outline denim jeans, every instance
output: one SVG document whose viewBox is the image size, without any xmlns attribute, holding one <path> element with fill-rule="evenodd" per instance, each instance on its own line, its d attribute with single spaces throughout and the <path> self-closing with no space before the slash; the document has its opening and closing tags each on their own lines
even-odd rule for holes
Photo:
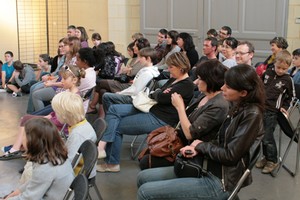
<svg viewBox="0 0 300 200">
<path fill-rule="evenodd" d="M 34 112 L 31 114 L 34 115 L 45 116 L 51 114 L 49 113 L 53 112 L 53 108 L 52 108 L 51 104 L 48 105 L 44 107 L 44 108 Z"/>
<path fill-rule="evenodd" d="M 106 114 L 109 108 L 112 104 L 130 104 L 132 103 L 132 99 L 131 96 L 118 94 L 116 93 L 104 93 L 102 100 L 103 108 Z"/>
<path fill-rule="evenodd" d="M 120 164 L 120 156 L 122 141 L 122 134 L 131 135 L 136 135 L 147 134 L 156 129 L 167 124 L 150 113 L 144 113 L 138 110 L 131 104 L 115 104 L 110 106 L 105 118 L 108 126 L 101 140 L 107 142 L 106 148 L 106 152 L 107 156 L 105 160 L 108 164 Z"/>
<path fill-rule="evenodd" d="M 35 111 L 37 111 L 44 108 L 45 106 L 44 101 L 51 101 L 55 95 L 56 93 L 56 91 L 51 87 L 45 87 L 38 90 L 33 91 L 32 97 L 32 101 L 34 108 Z"/>
<path fill-rule="evenodd" d="M 264 125 L 265 133 L 262 143 L 263 141 L 263 154 L 265 157 L 267 161 L 271 161 L 275 163 L 277 163 L 277 149 L 276 142 L 274 138 L 274 131 L 276 127 L 277 123 L 277 113 L 275 112 L 266 110 L 264 114 Z"/>
<path fill-rule="evenodd" d="M 28 114 L 32 114 L 35 111 L 34 108 L 32 100 L 32 96 L 33 92 L 44 87 L 44 83 L 41 81 L 36 83 L 30 87 L 29 100 L 28 98 L 27 112 Z"/>
<path fill-rule="evenodd" d="M 137 200 L 160 199 L 182 199 L 193 200 L 197 199 L 206 200 L 217 200 L 222 199 L 227 200 L 229 193 L 223 191 L 222 186 L 220 179 L 215 176 L 211 174 L 201 178 L 177 178 L 174 172 L 174 166 L 169 167 L 153 168 L 141 171 L 138 175 L 137 179 L 138 189 Z"/>
</svg>

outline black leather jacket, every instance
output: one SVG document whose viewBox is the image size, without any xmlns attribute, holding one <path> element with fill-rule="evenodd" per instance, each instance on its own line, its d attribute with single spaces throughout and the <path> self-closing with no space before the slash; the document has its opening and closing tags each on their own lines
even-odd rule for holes
<svg viewBox="0 0 300 200">
<path fill-rule="evenodd" d="M 264 133 L 263 124 L 263 116 L 261 110 L 257 106 L 252 104 L 248 104 L 239 108 L 240 109 L 230 116 L 229 114 L 220 129 L 218 145 L 212 144 L 214 143 L 205 142 L 198 144 L 195 149 L 200 155 L 202 154 L 212 160 L 221 165 L 222 171 L 222 177 L 221 177 L 224 191 L 232 191 L 240 178 L 248 166 L 250 161 L 249 156 L 250 158 L 251 149 L 256 143 L 261 141 Z M 247 180 L 244 183 L 243 187 L 251 184 L 252 180 L 251 176 L 248 176 Z"/>
</svg>

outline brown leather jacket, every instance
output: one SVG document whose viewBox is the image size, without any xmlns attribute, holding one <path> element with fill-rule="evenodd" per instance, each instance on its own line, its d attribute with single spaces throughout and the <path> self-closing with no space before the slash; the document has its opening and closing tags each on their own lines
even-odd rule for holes
<svg viewBox="0 0 300 200">
<path fill-rule="evenodd" d="M 263 116 L 261 110 L 257 106 L 252 104 L 250 104 L 240 107 L 238 111 L 231 116 L 229 114 L 220 129 L 220 133 L 218 145 L 212 143 L 206 142 L 201 143 L 196 146 L 196 151 L 214 161 L 220 164 L 222 169 L 222 180 L 223 186 L 225 191 L 232 191 L 240 178 L 248 166 L 250 161 L 249 159 L 252 147 L 257 145 L 257 142 L 260 142 L 262 138 L 264 133 L 263 124 Z M 247 180 L 245 181 L 243 186 L 246 186 L 252 183 L 252 177 L 248 176 Z M 222 126 L 225 134 L 222 138 Z"/>
</svg>

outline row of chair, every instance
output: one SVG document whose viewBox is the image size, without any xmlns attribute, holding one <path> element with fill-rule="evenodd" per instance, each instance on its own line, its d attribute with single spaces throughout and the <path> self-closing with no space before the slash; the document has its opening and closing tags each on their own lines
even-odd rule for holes
<svg viewBox="0 0 300 200">
<path fill-rule="evenodd" d="M 96 193 L 99 200 L 103 199 L 98 188 L 96 184 L 96 177 L 89 178 L 90 174 L 96 163 L 98 158 L 98 152 L 97 145 L 101 138 L 106 128 L 106 122 L 101 118 L 97 118 L 92 124 L 97 136 L 97 140 L 95 144 L 92 140 L 87 140 L 81 145 L 72 161 L 72 166 L 74 171 L 78 174 L 73 181 L 68 190 L 63 200 L 75 199 L 76 200 L 81 200 L 92 199 L 89 193 L 90 188 L 94 188 Z M 77 173 L 76 171 L 79 165 L 80 170 Z"/>
</svg>

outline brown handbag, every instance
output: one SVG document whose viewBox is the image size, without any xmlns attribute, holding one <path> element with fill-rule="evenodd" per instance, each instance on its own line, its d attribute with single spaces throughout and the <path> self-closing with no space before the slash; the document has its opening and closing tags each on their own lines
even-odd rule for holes
<svg viewBox="0 0 300 200">
<path fill-rule="evenodd" d="M 143 150 L 139 155 L 139 161 L 144 155 L 149 154 L 152 156 L 160 157 L 164 157 L 166 159 L 171 162 L 174 162 L 177 154 L 183 146 L 183 144 L 181 140 L 177 135 L 177 130 L 171 126 L 167 125 L 156 129 L 149 134 L 147 138 L 147 143 L 148 147 Z"/>
</svg>

